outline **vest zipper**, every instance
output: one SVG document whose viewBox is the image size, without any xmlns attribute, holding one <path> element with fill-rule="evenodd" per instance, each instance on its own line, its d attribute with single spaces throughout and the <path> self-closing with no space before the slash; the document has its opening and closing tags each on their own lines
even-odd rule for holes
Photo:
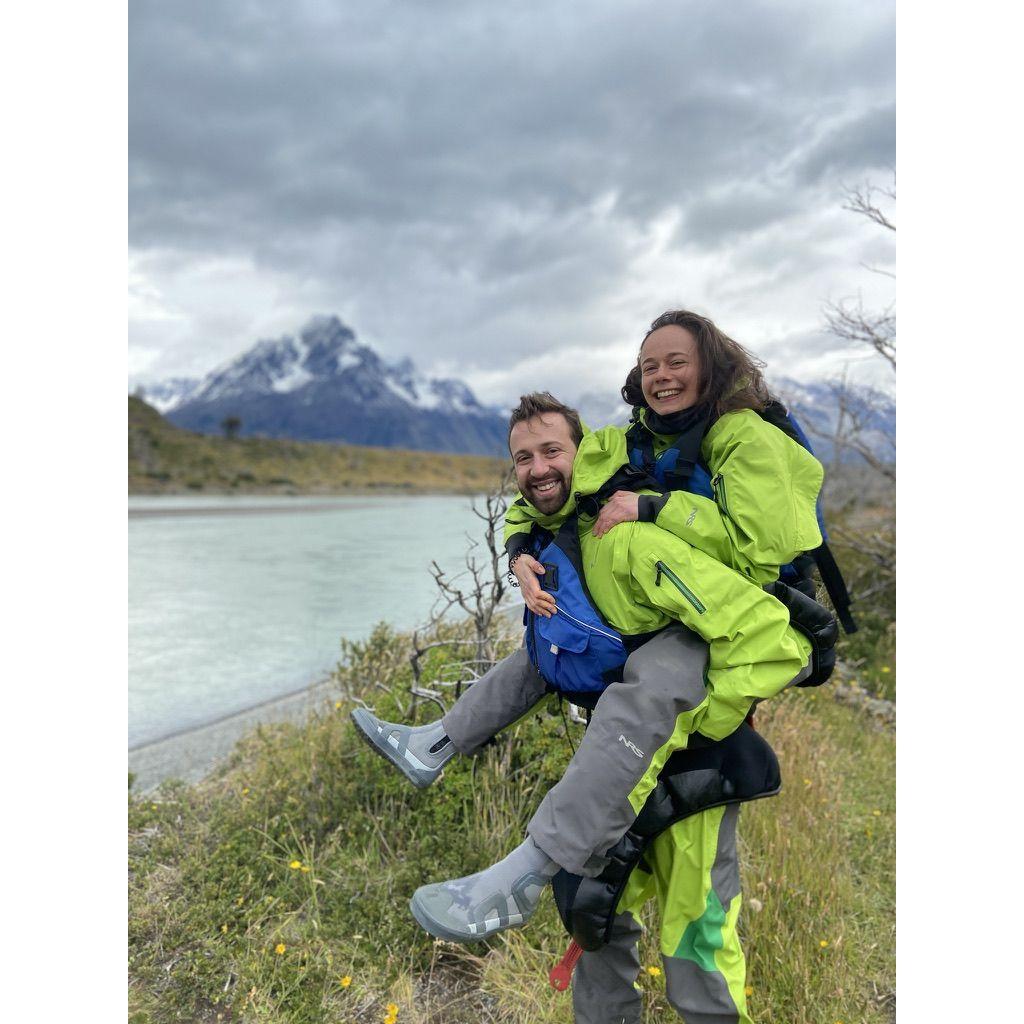
<svg viewBox="0 0 1024 1024">
<path fill-rule="evenodd" d="M 728 506 L 725 481 L 723 475 L 719 472 L 711 482 L 712 487 L 719 499 L 722 508 L 726 515 L 730 515 Z"/>
<path fill-rule="evenodd" d="M 562 609 L 557 609 L 556 614 L 560 614 L 564 615 L 571 620 L 584 628 L 601 635 L 617 643 L 621 646 L 625 646 L 620 638 L 587 623 L 581 621 Z"/>
<path fill-rule="evenodd" d="M 668 578 L 699 614 L 704 614 L 707 608 L 683 582 L 664 562 L 659 560 L 655 563 L 656 573 L 655 585 L 660 586 L 661 578 L 663 574 Z"/>
</svg>

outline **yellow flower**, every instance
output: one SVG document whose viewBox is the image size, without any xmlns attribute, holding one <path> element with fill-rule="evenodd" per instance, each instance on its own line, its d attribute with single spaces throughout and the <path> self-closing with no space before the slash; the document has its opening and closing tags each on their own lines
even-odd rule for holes
<svg viewBox="0 0 1024 1024">
<path fill-rule="evenodd" d="M 819 945 L 822 948 L 826 948 L 829 944 L 828 940 L 820 940 Z"/>
<path fill-rule="evenodd" d="M 662 971 L 659 967 L 653 966 L 649 966 L 645 968 L 648 975 L 655 977 L 661 976 Z"/>
<path fill-rule="evenodd" d="M 301 861 L 297 860 L 290 861 L 289 867 L 293 870 L 299 870 L 302 866 Z"/>
<path fill-rule="evenodd" d="M 393 1017 L 397 1016 L 398 1010 L 399 1009 L 397 1005 L 393 1003 L 389 1003 L 386 1007 L 387 1013 L 388 1015 Z"/>
<path fill-rule="evenodd" d="M 383 1024 L 396 1024 L 396 1016 L 389 1014 L 383 1018 Z"/>
<path fill-rule="evenodd" d="M 882 812 L 880 810 L 876 809 L 872 812 L 874 816 L 880 816 Z"/>
<path fill-rule="evenodd" d="M 244 895 L 238 897 L 236 901 L 236 905 L 240 907 L 242 906 L 245 900 Z"/>
<path fill-rule="evenodd" d="M 336 710 L 340 709 L 342 707 L 342 703 L 340 700 L 335 702 L 334 706 Z"/>
<path fill-rule="evenodd" d="M 808 778 L 803 778 L 803 782 L 805 786 L 810 786 L 812 781 L 812 780 Z"/>
<path fill-rule="evenodd" d="M 350 986 L 353 980 L 351 976 L 346 975 L 340 978 L 339 983 L 342 988 L 346 988 Z"/>
<path fill-rule="evenodd" d="M 884 666 L 880 669 L 882 673 L 890 673 L 892 669 L 888 666 Z"/>
<path fill-rule="evenodd" d="M 309 873 L 311 869 L 310 868 L 309 866 L 303 865 L 301 867 L 301 871 L 304 873 Z"/>
<path fill-rule="evenodd" d="M 248 795 L 250 791 L 249 787 L 244 787 L 241 792 L 242 792 L 242 795 Z"/>
<path fill-rule="evenodd" d="M 275 947 L 274 951 L 276 955 L 281 955 L 285 953 L 287 946 L 283 943 L 278 943 Z"/>
<path fill-rule="evenodd" d="M 746 996 L 750 997 L 753 993 L 753 986 L 746 986 L 744 991 Z"/>
<path fill-rule="evenodd" d="M 156 810 L 158 809 L 158 805 L 154 803 L 155 804 L 151 804 L 151 808 L 152 810 Z"/>
<path fill-rule="evenodd" d="M 226 934 L 228 931 L 228 926 L 225 922 L 224 924 L 222 924 L 220 929 L 222 933 Z"/>
</svg>

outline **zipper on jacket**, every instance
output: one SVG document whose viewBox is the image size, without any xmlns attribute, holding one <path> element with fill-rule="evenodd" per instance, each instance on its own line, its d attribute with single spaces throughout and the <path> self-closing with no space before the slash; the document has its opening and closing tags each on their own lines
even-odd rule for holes
<svg viewBox="0 0 1024 1024">
<path fill-rule="evenodd" d="M 603 636 L 617 643 L 621 646 L 625 646 L 620 638 L 597 627 L 581 621 L 563 609 L 557 609 L 555 614 L 561 614 L 585 629 Z"/>
<path fill-rule="evenodd" d="M 659 560 L 655 563 L 656 573 L 655 585 L 660 586 L 662 574 L 666 576 L 694 608 L 698 614 L 704 614 L 707 608 L 674 572 L 664 562 Z"/>
<path fill-rule="evenodd" d="M 719 499 L 723 511 L 728 515 L 729 513 L 724 476 L 719 472 L 711 482 L 714 490 Z"/>
</svg>

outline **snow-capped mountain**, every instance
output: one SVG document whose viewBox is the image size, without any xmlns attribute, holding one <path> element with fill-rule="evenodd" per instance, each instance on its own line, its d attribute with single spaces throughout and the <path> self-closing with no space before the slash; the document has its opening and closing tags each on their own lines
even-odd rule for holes
<svg viewBox="0 0 1024 1024">
<path fill-rule="evenodd" d="M 859 439 L 880 460 L 887 462 L 895 458 L 896 410 L 894 398 L 876 389 L 861 385 L 843 385 L 819 381 L 805 384 L 783 376 L 769 380 L 770 391 L 782 401 L 796 418 L 805 432 L 817 457 L 826 464 L 832 461 L 835 452 L 834 435 L 840 426 L 847 431 L 855 429 Z M 858 459 L 849 450 L 843 450 L 843 461 Z M 841 414 L 844 420 L 843 425 L 839 422 Z"/>
<path fill-rule="evenodd" d="M 165 413 L 189 400 L 198 388 L 201 382 L 201 378 L 186 378 L 178 377 L 159 382 L 137 387 L 136 392 L 137 397 L 141 398 L 161 413 Z"/>
<path fill-rule="evenodd" d="M 426 378 L 409 358 L 391 366 L 369 347 L 358 342 L 353 331 L 334 316 L 313 317 L 297 335 L 263 341 L 188 388 L 168 382 L 144 386 L 145 397 L 179 427 L 215 434 L 229 415 L 241 420 L 240 434 L 467 453 L 502 454 L 506 443 L 506 418 L 481 404 L 461 380 Z M 163 408 L 154 400 L 159 394 Z"/>
</svg>

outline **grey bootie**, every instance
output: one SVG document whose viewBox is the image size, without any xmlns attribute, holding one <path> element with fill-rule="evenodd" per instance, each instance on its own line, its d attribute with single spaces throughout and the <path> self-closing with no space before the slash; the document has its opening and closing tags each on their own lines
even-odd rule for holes
<svg viewBox="0 0 1024 1024">
<path fill-rule="evenodd" d="M 500 931 L 525 924 L 537 909 L 543 891 L 560 868 L 529 838 L 501 861 L 485 870 L 463 878 L 423 886 L 416 890 L 410 902 L 410 909 L 417 922 L 429 933 L 438 938 L 462 943 L 482 940 Z"/>
<path fill-rule="evenodd" d="M 351 718 L 360 733 L 377 753 L 394 765 L 418 788 L 427 788 L 441 773 L 444 766 L 455 754 L 456 750 L 445 733 L 440 720 L 418 727 L 409 727 L 380 720 L 366 709 L 358 708 L 351 712 Z"/>
</svg>

